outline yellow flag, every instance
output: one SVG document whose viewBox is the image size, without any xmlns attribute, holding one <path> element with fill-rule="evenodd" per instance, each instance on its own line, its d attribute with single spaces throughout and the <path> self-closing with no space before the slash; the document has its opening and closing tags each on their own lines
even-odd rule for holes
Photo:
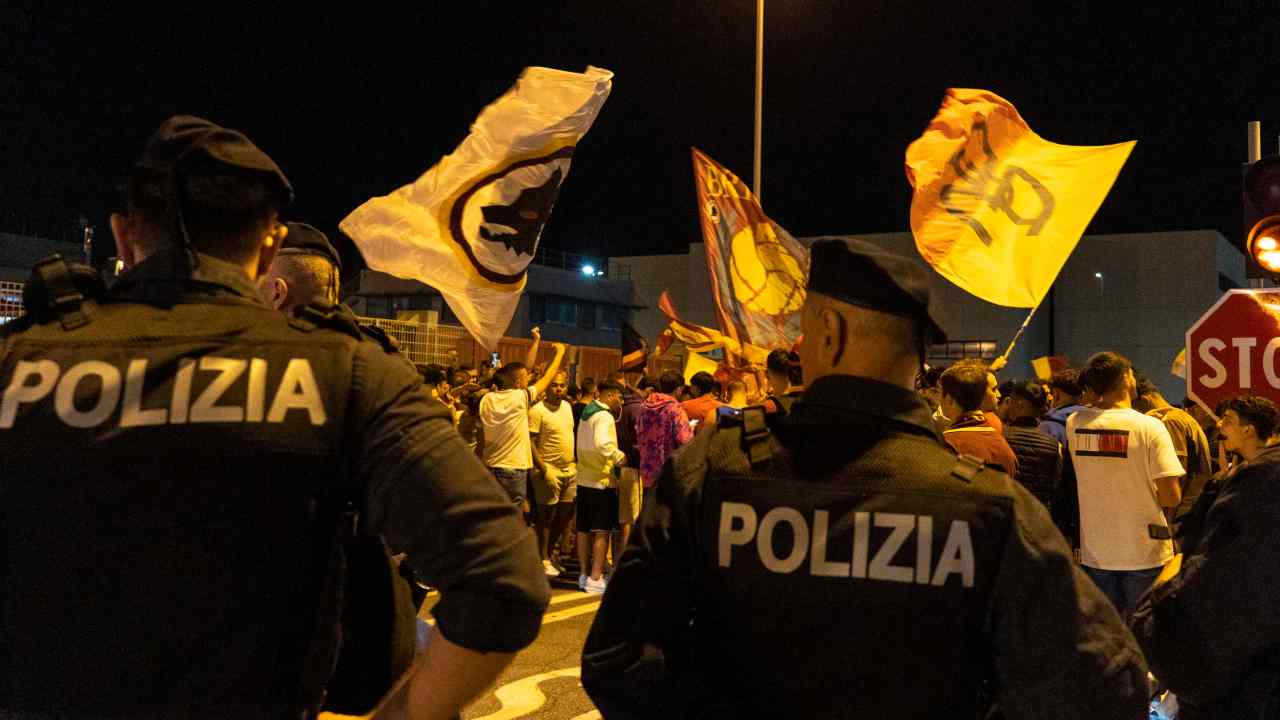
<svg viewBox="0 0 1280 720">
<path fill-rule="evenodd" d="M 910 220 L 918 251 L 940 274 L 967 291 L 989 302 L 1010 307 L 1036 307 L 1046 294 L 1111 187 L 1134 146 L 1134 141 L 1106 146 L 1067 146 L 1049 142 L 1036 135 L 1007 100 L 985 90 L 949 89 L 940 110 L 922 136 L 906 149 L 906 171 L 914 190 Z"/>
<path fill-rule="evenodd" d="M 693 375 L 704 371 L 714 375 L 719 367 L 717 362 L 695 352 L 690 352 L 687 356 L 683 374 L 685 382 L 690 383 Z"/>
</svg>

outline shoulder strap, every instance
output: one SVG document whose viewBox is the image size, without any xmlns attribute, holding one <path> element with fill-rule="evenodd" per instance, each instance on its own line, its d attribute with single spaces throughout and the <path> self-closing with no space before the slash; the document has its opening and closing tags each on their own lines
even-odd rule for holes
<svg viewBox="0 0 1280 720">
<path fill-rule="evenodd" d="M 742 447 L 747 456 L 753 469 L 757 469 L 772 458 L 772 450 L 770 442 L 771 433 L 766 418 L 764 406 L 756 405 L 742 409 Z"/>
<path fill-rule="evenodd" d="M 28 299 L 32 300 L 28 311 L 47 312 L 58 318 L 64 330 L 70 331 L 88 325 L 89 316 L 82 306 L 85 298 L 76 285 L 70 268 L 58 253 L 39 260 L 32 269 L 34 282 L 28 294 Z M 42 290 L 44 297 L 39 297 Z"/>
<path fill-rule="evenodd" d="M 984 468 L 984 463 L 976 457 L 965 454 L 961 454 L 957 457 L 955 465 L 951 469 L 950 474 L 959 479 L 967 484 L 971 483 Z"/>
</svg>

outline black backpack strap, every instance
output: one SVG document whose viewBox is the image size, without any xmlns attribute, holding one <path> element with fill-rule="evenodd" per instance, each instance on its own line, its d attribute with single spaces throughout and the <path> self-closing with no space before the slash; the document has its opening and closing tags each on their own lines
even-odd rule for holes
<svg viewBox="0 0 1280 720">
<path fill-rule="evenodd" d="M 951 475 L 966 483 L 971 483 L 984 468 L 984 463 L 976 457 L 964 454 L 960 454 L 950 472 Z"/>
<path fill-rule="evenodd" d="M 51 313 L 58 318 L 64 330 L 69 331 L 83 327 L 89 323 L 89 317 L 83 306 L 85 297 L 77 287 L 70 268 L 60 255 L 55 254 L 39 260 L 33 267 L 33 277 L 43 291 L 43 307 L 31 310 Z"/>
</svg>

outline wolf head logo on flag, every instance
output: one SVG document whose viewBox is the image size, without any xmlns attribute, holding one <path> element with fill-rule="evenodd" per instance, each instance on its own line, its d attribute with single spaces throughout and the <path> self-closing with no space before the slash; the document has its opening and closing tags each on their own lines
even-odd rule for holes
<svg viewBox="0 0 1280 720">
<path fill-rule="evenodd" d="M 568 169 L 574 146 L 568 146 L 513 162 L 502 169 L 478 179 L 449 204 L 449 235 L 466 255 L 474 270 L 488 281 L 502 283 L 519 282 L 534 253 L 543 227 L 548 219 Z"/>
<path fill-rule="evenodd" d="M 481 112 L 464 142 L 417 180 L 391 194 L 369 200 L 345 218 L 339 226 L 356 243 L 370 268 L 427 284 L 439 291 L 462 323 L 485 347 L 493 349 L 508 327 L 525 285 L 526 274 L 569 168 L 576 146 L 592 125 L 611 90 L 613 73 L 590 66 L 584 74 L 544 68 L 526 68 L 513 88 Z"/>
</svg>

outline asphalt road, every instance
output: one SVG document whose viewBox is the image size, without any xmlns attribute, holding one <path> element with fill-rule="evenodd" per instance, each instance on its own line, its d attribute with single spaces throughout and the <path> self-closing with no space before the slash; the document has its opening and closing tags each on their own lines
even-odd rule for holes
<svg viewBox="0 0 1280 720">
<path fill-rule="evenodd" d="M 515 720 L 520 717 L 541 720 L 593 720 L 601 718 L 579 683 L 580 652 L 602 596 L 586 594 L 578 590 L 574 578 L 567 576 L 565 580 L 552 580 L 553 596 L 544 618 L 540 635 L 533 645 L 518 654 L 489 693 L 464 710 L 463 718 L 467 720 Z M 430 619 L 429 610 L 436 597 L 432 596 L 424 605 L 421 617 Z"/>
</svg>

